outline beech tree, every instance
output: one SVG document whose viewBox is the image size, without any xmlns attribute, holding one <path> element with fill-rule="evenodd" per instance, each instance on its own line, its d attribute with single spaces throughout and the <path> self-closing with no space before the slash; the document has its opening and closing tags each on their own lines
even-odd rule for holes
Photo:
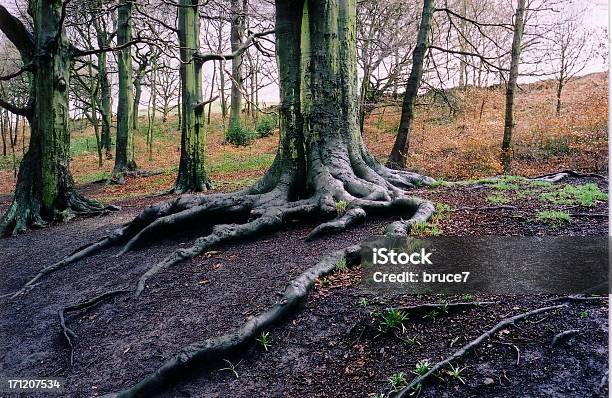
<svg viewBox="0 0 612 398">
<path fill-rule="evenodd" d="M 504 173 L 508 174 L 511 170 L 511 143 L 514 126 L 514 108 L 515 90 L 519 73 L 519 66 L 524 25 L 524 21 L 526 4 L 526 0 L 518 0 L 516 11 L 514 18 L 514 28 L 509 76 L 506 87 L 506 95 L 504 125 L 504 132 L 502 146 L 502 164 Z"/>
<path fill-rule="evenodd" d="M 124 244 L 121 254 L 129 251 L 156 234 L 163 233 L 194 223 L 208 223 L 212 228 L 210 233 L 196 240 L 192 247 L 177 250 L 159 263 L 152 266 L 140 279 L 135 294 L 142 292 L 149 277 L 176 263 L 195 256 L 221 242 L 253 236 L 276 229 L 291 220 L 322 217 L 323 222 L 312 231 L 308 238 L 343 229 L 364 219 L 367 212 L 390 212 L 403 215 L 404 219 L 391 223 L 386 230 L 387 234 L 405 236 L 414 222 L 427 220 L 435 209 L 429 201 L 409 196 L 409 190 L 416 186 L 433 183 L 433 179 L 410 172 L 388 169 L 367 152 L 358 127 L 358 92 L 355 43 L 356 37 L 356 0 L 313 0 L 297 1 L 276 0 L 276 45 L 280 87 L 280 137 L 276 157 L 267 173 L 250 188 L 235 193 L 202 195 L 184 195 L 148 208 L 132 221 L 105 238 L 76 252 L 56 265 L 56 269 L 112 245 Z M 199 60 L 219 59 L 220 55 L 195 55 Z M 140 382 L 137 388 L 140 393 L 152 386 Z M 155 382 L 164 375 L 157 374 Z M 180 7 L 185 11 L 194 7 Z"/>
<path fill-rule="evenodd" d="M 132 0 L 119 0 L 119 5 L 117 11 L 118 15 L 117 32 L 117 46 L 122 48 L 117 53 L 118 74 L 119 86 L 118 92 L 117 115 L 116 149 L 115 162 L 112 174 L 111 180 L 118 183 L 125 182 L 124 173 L 138 169 L 134 157 L 134 128 L 132 120 L 133 95 L 132 78 L 132 57 L 131 50 L 133 15 L 133 7 Z"/>
<path fill-rule="evenodd" d="M 74 57 L 85 54 L 72 46 L 66 38 L 63 25 L 66 13 L 65 4 L 59 0 L 30 0 L 27 13 L 32 17 L 34 29 L 30 31 L 21 20 L 10 14 L 4 6 L 0 5 L 0 29 L 19 51 L 23 65 L 15 75 L 28 72 L 32 75 L 29 100 L 23 108 L 0 99 L 0 106 L 27 119 L 30 127 L 30 138 L 29 147 L 20 164 L 13 201 L 0 221 L 0 235 L 21 233 L 29 226 L 42 226 L 53 219 L 66 217 L 71 212 L 83 213 L 103 211 L 114 208 L 86 198 L 75 190 L 72 176 L 69 169 L 68 94 L 71 67 Z"/>
<path fill-rule="evenodd" d="M 406 159 L 409 146 L 409 140 L 410 132 L 414 116 L 414 108 L 418 94 L 423 74 L 423 69 L 425 57 L 429 46 L 430 37 L 431 23 L 434 11 L 434 0 L 424 0 L 417 41 L 412 57 L 412 67 L 404 95 L 403 100 L 401 117 L 398 131 L 395 142 L 389 157 L 388 166 L 395 168 L 402 168 L 406 166 Z"/>
</svg>

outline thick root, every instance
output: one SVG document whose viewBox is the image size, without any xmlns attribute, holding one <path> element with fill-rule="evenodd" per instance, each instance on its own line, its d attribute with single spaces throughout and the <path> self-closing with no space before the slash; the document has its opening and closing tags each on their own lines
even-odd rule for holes
<svg viewBox="0 0 612 398">
<path fill-rule="evenodd" d="M 119 398 L 148 397 L 161 388 L 167 387 L 169 383 L 189 369 L 197 365 L 211 365 L 241 350 L 250 344 L 252 344 L 259 334 L 272 327 L 287 316 L 306 298 L 316 279 L 328 274 L 334 270 L 337 262 L 340 258 L 345 257 L 349 265 L 353 265 L 359 261 L 360 246 L 352 246 L 343 250 L 337 251 L 303 273 L 288 284 L 282 297 L 278 302 L 265 312 L 251 319 L 232 333 L 215 338 L 191 344 L 137 384 L 128 390 L 112 395 Z"/>
</svg>

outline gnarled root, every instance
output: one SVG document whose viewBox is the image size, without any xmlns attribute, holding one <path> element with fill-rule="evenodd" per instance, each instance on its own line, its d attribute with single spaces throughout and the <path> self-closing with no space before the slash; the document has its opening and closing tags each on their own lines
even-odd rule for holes
<svg viewBox="0 0 612 398">
<path fill-rule="evenodd" d="M 153 392 L 168 385 L 172 380 L 187 370 L 197 365 L 210 365 L 237 352 L 252 343 L 259 334 L 273 326 L 287 316 L 304 300 L 314 284 L 315 280 L 333 271 L 338 260 L 343 257 L 347 260 L 347 265 L 355 265 L 359 260 L 360 246 L 356 245 L 333 253 L 314 266 L 310 268 L 288 284 L 281 299 L 268 310 L 249 320 L 238 329 L 231 333 L 215 338 L 190 344 L 154 372 L 129 389 L 115 395 L 117 398 L 146 397 L 151 396 Z"/>
<path fill-rule="evenodd" d="M 72 339 L 78 336 L 67 326 L 65 317 L 66 313 L 88 308 L 108 299 L 127 292 L 130 290 L 124 289 L 119 290 L 115 290 L 103 293 L 87 300 L 61 308 L 58 312 L 58 316 L 63 335 L 65 338 L 70 348 L 70 365 L 73 365 L 74 351 L 74 347 Z"/>
</svg>

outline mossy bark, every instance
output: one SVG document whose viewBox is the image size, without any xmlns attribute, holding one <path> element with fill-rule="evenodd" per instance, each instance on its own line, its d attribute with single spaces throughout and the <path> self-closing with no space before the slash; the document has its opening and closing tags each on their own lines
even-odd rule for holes
<svg viewBox="0 0 612 398">
<path fill-rule="evenodd" d="M 117 61 L 119 86 L 118 91 L 117 120 L 116 153 L 112 179 L 116 182 L 120 183 L 124 182 L 124 174 L 128 171 L 138 169 L 134 159 L 134 133 L 132 119 L 133 94 L 132 89 L 132 68 L 131 45 L 117 52 Z M 120 46 L 130 42 L 132 38 L 132 2 L 129 0 L 120 0 L 118 8 L 117 39 L 117 45 Z"/>
<path fill-rule="evenodd" d="M 180 69 L 181 87 L 181 153 L 178 174 L 174 189 L 176 193 L 206 191 L 211 185 L 204 168 L 205 128 L 203 121 L 204 106 L 202 104 L 202 79 L 201 64 L 195 61 L 193 56 L 200 48 L 199 33 L 198 0 L 181 0 L 180 5 L 177 9 L 179 22 L 179 36 L 181 65 Z"/>
</svg>

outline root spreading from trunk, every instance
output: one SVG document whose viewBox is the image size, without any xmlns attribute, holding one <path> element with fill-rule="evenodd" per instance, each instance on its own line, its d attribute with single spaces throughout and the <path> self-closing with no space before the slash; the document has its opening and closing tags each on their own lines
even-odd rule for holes
<svg viewBox="0 0 612 398">
<path fill-rule="evenodd" d="M 186 371 L 196 366 L 212 365 L 238 352 L 254 342 L 258 335 L 272 327 L 289 315 L 302 303 L 313 286 L 316 279 L 333 272 L 339 259 L 344 257 L 349 266 L 357 264 L 360 259 L 360 252 L 361 246 L 356 245 L 330 254 L 314 266 L 308 269 L 288 284 L 281 299 L 266 311 L 255 317 L 250 319 L 234 332 L 218 337 L 190 344 L 152 373 L 147 376 L 141 381 L 129 389 L 119 393 L 110 395 L 119 398 L 147 397 L 151 396 L 160 389 L 166 387 L 175 379 Z"/>
<path fill-rule="evenodd" d="M 465 345 L 448 357 L 432 366 L 428 372 L 420 376 L 416 377 L 405 387 L 396 393 L 393 398 L 402 398 L 412 396 L 421 389 L 423 384 L 445 367 L 450 365 L 454 362 L 461 360 L 470 352 L 492 337 L 495 333 L 509 326 L 513 325 L 517 322 L 538 314 L 567 307 L 566 303 L 554 306 L 544 307 L 503 319 L 493 327 Z"/>
<path fill-rule="evenodd" d="M 58 310 L 58 316 L 62 333 L 66 340 L 70 348 L 70 364 L 72 367 L 74 355 L 74 345 L 72 340 L 78 336 L 67 326 L 65 317 L 66 313 L 88 308 L 96 305 L 103 301 L 121 294 L 128 292 L 130 290 L 124 289 L 119 290 L 115 290 L 103 293 L 92 298 L 82 301 L 78 303 L 66 306 Z"/>
</svg>

